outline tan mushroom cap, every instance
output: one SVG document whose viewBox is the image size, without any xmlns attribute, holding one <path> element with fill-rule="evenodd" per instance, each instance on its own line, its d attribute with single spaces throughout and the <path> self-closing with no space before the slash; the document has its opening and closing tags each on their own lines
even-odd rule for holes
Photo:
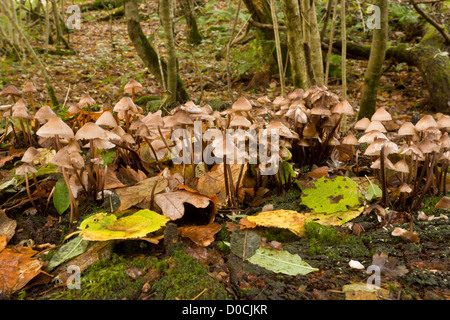
<svg viewBox="0 0 450 320">
<path fill-rule="evenodd" d="M 57 116 L 55 112 L 52 110 L 50 106 L 46 105 L 45 105 L 38 110 L 35 115 L 35 119 L 38 120 L 39 123 L 43 123 L 47 121 L 53 117 Z"/>
<path fill-rule="evenodd" d="M 17 96 L 21 96 L 22 93 L 13 85 L 8 85 L 7 87 L 3 88 L 3 89 L 0 93 L 0 97 L 7 96 L 13 96 L 11 95 Z"/>
<path fill-rule="evenodd" d="M 100 126 L 104 126 L 108 128 L 114 128 L 118 126 L 118 125 L 111 111 L 104 111 L 96 121 L 95 124 L 99 125 Z"/>
<path fill-rule="evenodd" d="M 385 168 L 396 171 L 396 168 L 394 164 L 386 157 L 384 157 L 384 162 Z M 370 168 L 375 169 L 381 169 L 381 161 L 379 157 L 370 167 Z"/>
<path fill-rule="evenodd" d="M 249 120 L 242 116 L 234 116 L 230 123 L 230 127 L 243 127 L 247 128 L 251 126 L 251 122 Z"/>
<path fill-rule="evenodd" d="M 232 111 L 236 112 L 241 111 L 248 111 L 252 110 L 252 106 L 250 102 L 244 97 L 241 97 L 235 101 L 232 106 Z"/>
<path fill-rule="evenodd" d="M 331 111 L 328 109 L 324 107 L 320 106 L 316 106 L 311 109 L 311 115 L 327 116 L 331 116 Z"/>
<path fill-rule="evenodd" d="M 50 118 L 47 123 L 40 128 L 36 133 L 38 136 L 46 138 L 51 137 L 53 137 L 57 135 L 61 138 L 64 138 L 69 139 L 74 138 L 74 134 L 71 128 L 61 119 L 57 116 L 53 116 L 55 117 Z"/>
<path fill-rule="evenodd" d="M 79 107 L 83 107 L 87 105 L 91 106 L 96 104 L 95 100 L 88 94 L 85 94 L 80 100 L 78 103 Z"/>
<path fill-rule="evenodd" d="M 140 83 L 133 79 L 130 79 L 128 83 L 126 84 L 124 88 L 124 92 L 127 93 L 132 94 L 132 93 L 134 89 L 134 93 L 138 93 L 142 91 L 143 90 L 143 86 Z"/>
<path fill-rule="evenodd" d="M 405 160 L 401 159 L 403 160 L 399 160 L 395 165 L 396 171 L 399 172 L 404 173 L 408 173 L 410 172 L 409 167 Z"/>
<path fill-rule="evenodd" d="M 37 91 L 37 90 L 32 82 L 26 82 L 23 87 L 22 89 L 22 93 L 36 93 Z"/>
<path fill-rule="evenodd" d="M 403 183 L 399 188 L 399 192 L 404 193 L 410 193 L 412 192 L 412 188 L 406 183 Z"/>
<path fill-rule="evenodd" d="M 16 168 L 15 173 L 20 176 L 25 175 L 32 174 L 37 172 L 37 169 L 33 166 L 28 163 L 24 163 L 24 164 Z"/>
<path fill-rule="evenodd" d="M 151 127 L 162 127 L 164 126 L 164 122 L 161 115 L 163 111 L 159 110 L 158 111 L 154 113 L 150 113 L 141 120 L 148 126 Z"/>
<path fill-rule="evenodd" d="M 68 151 L 67 147 L 63 147 L 57 152 L 50 162 L 50 163 L 62 168 L 70 169 L 74 168 L 71 162 L 70 155 Z"/>
<path fill-rule="evenodd" d="M 383 139 L 387 140 L 387 137 L 381 132 L 375 130 L 367 133 L 366 133 L 358 139 L 358 142 L 361 143 L 367 143 L 371 144 L 372 143 L 377 139 Z"/>
<path fill-rule="evenodd" d="M 381 152 L 382 147 L 384 146 L 384 155 L 386 156 L 389 154 L 393 153 L 397 153 L 399 150 L 396 144 L 388 140 L 382 139 L 376 139 L 373 143 L 369 145 L 364 154 L 370 156 L 379 156 Z"/>
<path fill-rule="evenodd" d="M 423 140 L 418 143 L 417 142 L 417 147 L 419 147 L 421 151 L 425 154 L 434 152 L 438 152 L 440 151 L 440 147 L 437 143 L 430 139 L 423 139 Z"/>
<path fill-rule="evenodd" d="M 366 133 L 375 130 L 383 133 L 387 132 L 387 131 L 383 124 L 379 121 L 375 120 L 376 121 L 371 121 L 371 122 L 365 130 Z"/>
<path fill-rule="evenodd" d="M 372 116 L 371 119 L 371 121 L 390 121 L 392 120 L 392 116 L 391 115 L 385 108 L 381 107 L 379 108 L 378 108 Z"/>
<path fill-rule="evenodd" d="M 437 123 L 431 115 L 424 115 L 416 124 L 415 126 L 416 130 L 421 132 L 426 130 L 430 128 L 437 128 Z"/>
<path fill-rule="evenodd" d="M 21 97 L 13 107 L 12 109 L 12 113 L 11 117 L 15 119 L 25 119 L 30 120 L 33 118 L 31 114 L 28 111 L 25 101 L 24 101 Z"/>
<path fill-rule="evenodd" d="M 365 131 L 370 124 L 371 122 L 368 118 L 364 117 L 355 123 L 354 129 L 359 130 Z"/>
<path fill-rule="evenodd" d="M 351 133 L 350 133 L 342 140 L 341 144 L 352 145 L 358 145 L 359 143 L 356 137 Z"/>
<path fill-rule="evenodd" d="M 96 124 L 92 122 L 87 122 L 87 123 L 83 125 L 84 126 L 80 128 L 75 135 L 75 140 L 86 140 L 103 139 L 107 139 L 105 130 Z"/>
<path fill-rule="evenodd" d="M 36 158 L 39 154 L 39 152 L 36 148 L 32 147 L 29 147 L 26 151 L 22 157 L 21 161 L 24 162 L 28 163 L 32 163 Z"/>
<path fill-rule="evenodd" d="M 113 109 L 113 111 L 117 112 L 121 112 L 130 111 L 134 113 L 138 113 L 138 110 L 132 99 L 129 97 L 124 97 L 116 103 Z"/>
<path fill-rule="evenodd" d="M 446 130 L 450 129 L 450 116 L 448 115 L 443 115 L 438 119 L 437 123 L 437 127 L 440 129 L 446 129 Z"/>
<path fill-rule="evenodd" d="M 415 128 L 414 124 L 408 121 L 409 122 L 406 122 L 400 127 L 398 131 L 398 135 L 403 136 L 413 136 L 418 133 L 417 132 Z"/>
<path fill-rule="evenodd" d="M 345 115 L 354 115 L 355 113 L 354 109 L 353 108 L 350 103 L 346 100 L 343 100 L 337 104 L 332 108 L 331 112 L 334 113 Z"/>
<path fill-rule="evenodd" d="M 436 209 L 441 209 L 448 210 L 450 206 L 450 197 L 446 196 L 443 196 L 437 203 L 435 206 Z"/>
<path fill-rule="evenodd" d="M 187 112 L 183 110 L 178 110 L 173 116 L 173 120 L 179 125 L 193 125 L 193 120 L 192 120 Z"/>
</svg>

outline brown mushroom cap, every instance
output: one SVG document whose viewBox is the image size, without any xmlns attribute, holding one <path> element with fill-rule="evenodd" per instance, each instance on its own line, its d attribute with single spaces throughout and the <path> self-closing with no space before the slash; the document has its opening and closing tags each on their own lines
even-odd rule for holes
<svg viewBox="0 0 450 320">
<path fill-rule="evenodd" d="M 132 94 L 132 93 L 134 89 L 134 93 L 137 93 L 142 91 L 143 90 L 143 86 L 140 83 L 133 79 L 130 79 L 128 83 L 126 84 L 124 88 L 124 92 L 127 93 Z"/>
<path fill-rule="evenodd" d="M 138 113 L 138 110 L 136 106 L 130 97 L 124 97 L 118 102 L 117 102 L 113 109 L 113 111 L 117 112 L 121 112 L 130 111 L 136 113 Z"/>
<path fill-rule="evenodd" d="M 39 151 L 33 147 L 29 147 L 22 157 L 21 161 L 24 162 L 28 163 L 32 163 L 37 156 L 39 155 Z"/>
<path fill-rule="evenodd" d="M 74 134 L 71 128 L 61 119 L 57 116 L 53 116 L 55 117 L 50 118 L 48 122 L 39 129 L 36 133 L 38 136 L 47 138 L 49 137 L 53 137 L 57 135 L 61 138 L 64 138 L 69 139 L 74 138 Z"/>
<path fill-rule="evenodd" d="M 151 127 L 162 127 L 164 126 L 164 122 L 161 115 L 163 111 L 159 110 L 158 111 L 154 113 L 150 113 L 141 120 L 148 126 Z"/>
<path fill-rule="evenodd" d="M 57 116 L 55 112 L 52 110 L 50 106 L 46 105 L 45 105 L 38 110 L 35 115 L 35 119 L 38 120 L 39 123 L 43 123 L 47 121 L 53 117 Z"/>
<path fill-rule="evenodd" d="M 328 109 L 324 107 L 320 106 L 316 106 L 311 109 L 311 113 L 312 115 L 327 116 L 331 116 L 331 111 Z"/>
<path fill-rule="evenodd" d="M 450 130 L 450 116 L 448 115 L 443 115 L 438 119 L 437 123 L 437 127 L 442 130 L 443 129 L 447 130 L 447 132 L 449 128 Z"/>
<path fill-rule="evenodd" d="M 230 123 L 230 127 L 243 127 L 247 128 L 251 126 L 251 122 L 249 120 L 242 116 L 234 116 Z"/>
<path fill-rule="evenodd" d="M 248 111 L 252 110 L 252 106 L 250 102 L 244 97 L 241 97 L 235 101 L 232 106 L 232 111 L 237 112 L 244 111 Z"/>
<path fill-rule="evenodd" d="M 366 133 L 375 130 L 383 133 L 387 132 L 387 131 L 383 124 L 379 121 L 375 120 L 376 121 L 371 121 L 371 122 L 365 130 Z"/>
<path fill-rule="evenodd" d="M 430 128 L 437 128 L 437 123 L 431 115 L 424 115 L 416 124 L 415 126 L 416 130 L 421 132 L 426 130 Z"/>
<path fill-rule="evenodd" d="M 63 147 L 57 152 L 50 162 L 52 164 L 56 165 L 56 166 L 68 169 L 72 169 L 73 167 L 67 147 Z"/>
<path fill-rule="evenodd" d="M 399 160 L 395 165 L 396 171 L 398 172 L 405 173 L 409 173 L 409 167 L 405 160 L 401 159 L 403 160 Z"/>
<path fill-rule="evenodd" d="M 417 132 L 413 123 L 409 122 L 405 122 L 399 129 L 398 131 L 398 135 L 403 136 L 413 136 L 418 133 Z"/>
<path fill-rule="evenodd" d="M 104 126 L 108 128 L 114 128 L 118 126 L 118 125 L 111 111 L 104 111 L 100 116 L 95 123 L 96 124 L 100 126 Z"/>
<path fill-rule="evenodd" d="M 371 119 L 371 121 L 390 121 L 392 120 L 392 116 L 391 115 L 385 108 L 381 107 L 379 108 L 378 108 L 372 116 Z"/>
<path fill-rule="evenodd" d="M 406 183 L 404 183 L 400 186 L 399 191 L 399 192 L 404 193 L 410 193 L 412 192 L 412 188 Z"/>
<path fill-rule="evenodd" d="M 173 116 L 173 120 L 179 125 L 193 125 L 193 121 L 189 116 L 189 115 L 186 111 L 182 110 L 178 110 Z"/>
<path fill-rule="evenodd" d="M 87 105 L 91 106 L 96 104 L 95 100 L 89 95 L 87 94 L 83 96 L 78 103 L 79 107 L 81 107 L 81 108 Z"/>
<path fill-rule="evenodd" d="M 75 140 L 86 140 L 103 139 L 107 139 L 106 134 L 104 129 L 92 122 L 87 122 L 87 123 L 83 125 L 84 126 L 80 128 L 75 135 Z"/>
<path fill-rule="evenodd" d="M 345 115 L 354 115 L 354 110 L 350 103 L 346 100 L 343 100 L 337 104 L 332 108 L 331 112 L 334 113 Z"/>
<path fill-rule="evenodd" d="M 384 163 L 385 167 L 391 170 L 397 171 L 396 170 L 396 168 L 394 164 L 386 157 L 384 157 Z M 370 168 L 375 169 L 381 169 L 381 161 L 379 157 L 375 162 L 374 161 L 370 167 Z"/>
<path fill-rule="evenodd" d="M 365 131 L 368 126 L 369 126 L 371 122 L 368 118 L 364 117 L 355 123 L 354 129 L 359 130 Z"/>
<path fill-rule="evenodd" d="M 441 209 L 448 210 L 450 206 L 450 197 L 446 196 L 443 196 L 437 203 L 435 206 L 436 209 Z"/>
<path fill-rule="evenodd" d="M 6 87 L 0 92 L 0 97 L 9 96 L 21 96 L 22 93 L 14 86 L 12 85 L 10 85 Z"/>
<path fill-rule="evenodd" d="M 38 172 L 37 171 L 37 169 L 33 166 L 28 163 L 24 163 L 24 164 L 16 168 L 16 172 L 15 170 L 16 175 L 23 176 L 21 175 L 26 175 L 34 173 Z"/>
<path fill-rule="evenodd" d="M 385 135 L 381 132 L 375 130 L 364 134 L 364 135 L 359 138 L 358 142 L 361 143 L 367 143 L 371 144 L 372 143 L 377 139 L 387 139 L 386 135 Z"/>
<path fill-rule="evenodd" d="M 356 137 L 351 133 L 350 133 L 342 140 L 341 144 L 352 145 L 358 145 L 359 143 Z"/>
<path fill-rule="evenodd" d="M 13 107 L 12 109 L 12 113 L 11 117 L 17 119 L 25 119 L 30 120 L 33 118 L 29 112 L 26 106 L 26 103 L 21 97 Z"/>
<path fill-rule="evenodd" d="M 37 90 L 32 82 L 26 82 L 23 87 L 22 89 L 22 93 L 36 93 L 37 91 Z"/>
</svg>

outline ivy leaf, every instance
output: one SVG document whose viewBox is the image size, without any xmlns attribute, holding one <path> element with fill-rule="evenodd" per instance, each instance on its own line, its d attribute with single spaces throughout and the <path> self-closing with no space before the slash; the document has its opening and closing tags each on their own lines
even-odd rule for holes
<svg viewBox="0 0 450 320">
<path fill-rule="evenodd" d="M 317 213 L 331 213 L 348 211 L 349 209 L 362 206 L 361 195 L 358 190 L 358 184 L 350 179 L 342 176 L 339 176 L 332 179 L 323 177 L 314 182 L 314 186 L 310 188 L 305 188 L 301 197 L 301 203 Z"/>
<path fill-rule="evenodd" d="M 368 180 L 370 184 L 365 195 L 366 200 L 370 201 L 376 198 L 381 198 L 382 196 L 382 191 L 379 186 L 373 183 L 368 179 L 366 180 Z"/>
<path fill-rule="evenodd" d="M 61 215 L 69 208 L 70 204 L 70 200 L 69 191 L 67 186 L 64 180 L 58 180 L 55 186 L 55 190 L 53 196 L 53 203 L 58 213 Z"/>
</svg>

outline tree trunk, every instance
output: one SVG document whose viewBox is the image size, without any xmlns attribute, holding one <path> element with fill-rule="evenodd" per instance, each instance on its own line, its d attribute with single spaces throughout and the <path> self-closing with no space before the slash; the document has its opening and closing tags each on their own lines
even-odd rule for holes
<svg viewBox="0 0 450 320">
<path fill-rule="evenodd" d="M 178 70 L 177 65 L 177 61 L 174 37 L 173 32 L 174 28 L 173 27 L 173 0 L 159 0 L 159 12 L 161 23 L 163 27 L 164 33 L 164 41 L 166 49 L 167 61 L 167 90 L 170 92 L 171 96 L 168 101 L 169 104 L 173 104 L 176 100 L 177 82 Z"/>
<path fill-rule="evenodd" d="M 167 79 L 167 66 L 166 62 L 159 58 L 157 52 L 149 42 L 140 25 L 138 10 L 136 0 L 123 0 L 125 14 L 126 18 L 128 34 L 138 54 L 147 68 L 149 69 L 153 76 L 157 79 L 160 84 L 165 85 L 161 73 L 159 64 L 161 63 L 161 65 L 164 75 L 164 79 Z M 176 100 L 182 102 L 186 101 L 190 99 L 188 94 L 181 79 L 178 74 L 177 81 Z"/>
<path fill-rule="evenodd" d="M 314 1 L 311 1 L 310 19 L 309 19 L 311 26 L 310 44 L 311 52 L 313 53 L 311 57 L 311 61 L 314 72 L 316 84 L 324 84 L 324 73 L 323 58 L 321 46 L 321 38 L 318 24 L 317 20 L 316 9 Z M 328 0 L 331 2 L 333 0 Z"/>
<path fill-rule="evenodd" d="M 365 117 L 370 118 L 375 111 L 377 96 L 377 92 L 380 76 L 381 78 L 388 38 L 388 0 L 378 0 L 374 3 L 380 8 L 380 29 L 373 29 L 373 34 L 370 55 L 367 68 L 364 79 L 364 83 L 360 105 L 360 110 L 358 115 L 358 119 Z"/>
<path fill-rule="evenodd" d="M 310 85 L 309 77 L 306 66 L 306 60 L 304 48 L 302 22 L 299 5 L 298 1 L 292 0 L 283 0 L 284 11 L 286 22 L 286 28 L 289 59 L 290 57 L 291 75 L 292 81 L 294 86 L 306 90 Z"/>
<path fill-rule="evenodd" d="M 386 51 L 386 59 L 392 59 L 400 63 L 403 62 L 411 66 L 416 66 L 423 76 L 429 93 L 429 102 L 435 111 L 450 114 L 450 57 L 442 53 L 450 50 L 444 43 L 444 39 L 440 33 L 431 26 L 427 24 L 424 30 L 424 35 L 421 41 L 416 45 L 412 47 L 408 45 L 404 44 L 388 47 Z M 368 59 L 370 54 L 371 49 L 371 45 L 361 45 L 349 42 L 347 45 L 348 52 L 353 59 Z M 336 40 L 333 44 L 336 53 L 340 52 L 340 40 Z M 322 43 L 323 48 L 328 48 L 327 43 Z"/>
<path fill-rule="evenodd" d="M 193 0 L 180 0 L 179 2 L 181 6 L 186 22 L 188 29 L 188 34 L 187 39 L 188 43 L 195 45 L 196 45 L 200 44 L 202 40 L 202 36 L 198 28 L 198 27 L 194 13 L 194 7 Z"/>
</svg>

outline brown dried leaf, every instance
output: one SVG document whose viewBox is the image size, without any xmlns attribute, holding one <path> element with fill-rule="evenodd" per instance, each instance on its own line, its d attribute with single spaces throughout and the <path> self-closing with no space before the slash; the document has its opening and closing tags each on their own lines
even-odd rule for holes
<svg viewBox="0 0 450 320">
<path fill-rule="evenodd" d="M 15 229 L 17 225 L 16 221 L 7 217 L 5 212 L 4 210 L 0 210 L 0 235 L 2 235 L 6 236 L 6 240 L 7 242 L 13 237 L 15 233 Z"/>
<path fill-rule="evenodd" d="M 201 225 L 191 226 L 179 227 L 178 230 L 180 235 L 188 238 L 198 245 L 205 247 L 211 244 L 214 240 L 215 234 L 221 230 L 220 224 L 214 222 L 207 225 Z"/>
<path fill-rule="evenodd" d="M 37 252 L 27 247 L 14 247 L 4 249 L 0 254 L 0 296 L 4 295 L 8 296 L 24 287 L 30 280 L 40 273 L 43 262 L 37 259 L 30 258 Z"/>
<path fill-rule="evenodd" d="M 121 204 L 118 210 L 121 211 L 125 210 L 151 197 L 152 191 L 154 188 L 154 193 L 155 195 L 165 190 L 168 184 L 167 180 L 162 178 L 158 176 L 153 176 L 155 177 L 148 178 L 133 186 L 121 188 L 115 190 L 120 199 Z"/>
</svg>

